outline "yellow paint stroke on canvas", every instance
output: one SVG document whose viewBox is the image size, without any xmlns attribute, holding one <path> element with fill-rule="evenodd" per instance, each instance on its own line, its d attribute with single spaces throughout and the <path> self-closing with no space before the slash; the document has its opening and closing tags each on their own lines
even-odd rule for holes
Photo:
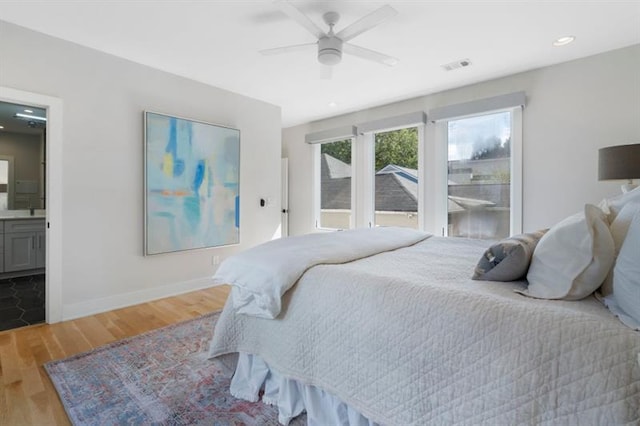
<svg viewBox="0 0 640 426">
<path fill-rule="evenodd" d="M 172 177 L 173 175 L 173 167 L 174 169 L 173 159 L 172 155 L 169 153 L 165 153 L 163 157 L 162 168 L 163 173 L 168 177 Z"/>
</svg>

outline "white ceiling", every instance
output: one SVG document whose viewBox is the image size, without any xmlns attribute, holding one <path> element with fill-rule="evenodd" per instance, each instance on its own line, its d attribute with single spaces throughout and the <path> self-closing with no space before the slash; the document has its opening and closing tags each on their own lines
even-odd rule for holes
<svg viewBox="0 0 640 426">
<path fill-rule="evenodd" d="M 131 0 L 126 1 L 84 0 L 14 1 L 0 0 L 0 19 L 182 76 L 281 106 L 284 127 L 469 84 L 640 43 L 640 1 L 560 1 L 542 0 L 520 1 L 497 0 L 439 1 L 291 1 L 323 29 L 322 14 L 332 9 L 342 15 L 336 31 L 387 3 L 398 11 L 398 15 L 353 39 L 351 43 L 399 58 L 399 64 L 392 68 L 347 55 L 334 67 L 332 80 L 322 80 L 314 50 L 271 56 L 260 55 L 258 50 L 287 45 L 314 42 L 313 36 L 286 15 L 270 0 L 202 1 Z M 472 66 L 448 72 L 439 66 L 463 58 L 471 59 Z M 563 35 L 574 35 L 577 41 L 564 47 L 552 47 L 553 40 Z"/>
</svg>

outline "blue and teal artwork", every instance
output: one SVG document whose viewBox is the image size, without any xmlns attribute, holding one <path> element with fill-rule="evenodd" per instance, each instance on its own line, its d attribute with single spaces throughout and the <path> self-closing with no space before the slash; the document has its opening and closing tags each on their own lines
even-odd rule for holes
<svg viewBox="0 0 640 426">
<path fill-rule="evenodd" d="M 239 180 L 240 158 L 240 130 L 145 111 L 145 251 L 147 255 L 234 244 L 239 243 Z"/>
</svg>

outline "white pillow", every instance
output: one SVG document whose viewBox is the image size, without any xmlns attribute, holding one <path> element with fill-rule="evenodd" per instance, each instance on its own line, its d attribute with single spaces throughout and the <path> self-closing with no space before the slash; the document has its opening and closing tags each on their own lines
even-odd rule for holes
<svg viewBox="0 0 640 426">
<path fill-rule="evenodd" d="M 616 255 L 619 251 L 625 236 L 621 237 L 620 232 L 622 228 L 620 221 L 615 221 L 625 206 L 630 203 L 640 203 L 640 186 L 631 191 L 612 197 L 602 200 L 599 206 L 607 213 L 609 222 L 612 226 L 615 222 L 619 222 L 611 229 L 616 245 Z M 603 296 L 607 296 L 611 294 L 613 290 L 613 284 L 612 271 L 610 273 L 599 290 Z M 628 220 L 629 219 L 634 215 L 629 215 Z"/>
<path fill-rule="evenodd" d="M 617 259 L 613 272 L 613 295 L 605 298 L 605 302 L 611 311 L 615 314 L 627 325 L 636 329 L 640 329 L 640 211 L 634 215 L 629 228 L 627 234 Z"/>
<path fill-rule="evenodd" d="M 568 217 L 551 228 L 541 239 L 535 249 L 527 277 L 529 284 L 525 291 L 517 291 L 532 298 L 578 300 L 592 294 L 602 283 L 613 263 L 614 255 L 614 244 L 604 212 L 594 205 L 586 204 L 584 212 Z"/>
<path fill-rule="evenodd" d="M 610 225 L 610 231 L 614 241 L 615 250 L 614 261 L 620 251 L 628 231 L 630 224 L 636 213 L 640 212 L 640 197 L 636 200 L 631 200 L 625 204 L 623 204 L 616 213 L 615 217 Z M 613 268 L 612 268 L 606 278 L 600 290 L 603 295 L 606 296 L 612 293 L 613 289 Z"/>
<path fill-rule="evenodd" d="M 608 219 L 609 223 L 613 223 L 617 216 L 625 205 L 632 202 L 640 202 L 640 187 L 638 187 L 633 190 L 626 193 L 622 193 L 616 196 L 612 197 L 602 200 L 599 207 L 608 215 Z"/>
</svg>

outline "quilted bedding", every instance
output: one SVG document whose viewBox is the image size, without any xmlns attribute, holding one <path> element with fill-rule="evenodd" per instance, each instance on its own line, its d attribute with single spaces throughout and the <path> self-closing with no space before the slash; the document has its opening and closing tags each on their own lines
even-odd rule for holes
<svg viewBox="0 0 640 426">
<path fill-rule="evenodd" d="M 257 246 L 226 259 L 217 271 L 212 280 L 217 283 L 234 285 L 231 297 L 236 312 L 259 317 L 273 319 L 279 315 L 281 308 L 281 300 L 284 293 L 289 290 L 306 270 L 318 264 L 332 264 L 343 263 L 411 245 L 428 238 L 429 234 L 406 228 L 387 227 L 356 229 L 333 233 L 316 233 L 273 240 Z"/>
<path fill-rule="evenodd" d="M 524 288 L 525 282 L 504 283 L 473 281 L 469 278 L 487 242 L 433 237 L 413 246 L 339 265 L 321 265 L 310 268 L 284 297 L 281 314 L 276 320 L 237 315 L 229 302 L 218 321 L 210 350 L 211 357 L 239 351 L 258 355 L 280 374 L 330 392 L 373 421 L 388 425 L 458 424 L 599 424 L 638 424 L 640 420 L 640 334 L 623 325 L 593 297 L 578 302 L 537 300 L 518 295 L 512 290 Z"/>
</svg>

